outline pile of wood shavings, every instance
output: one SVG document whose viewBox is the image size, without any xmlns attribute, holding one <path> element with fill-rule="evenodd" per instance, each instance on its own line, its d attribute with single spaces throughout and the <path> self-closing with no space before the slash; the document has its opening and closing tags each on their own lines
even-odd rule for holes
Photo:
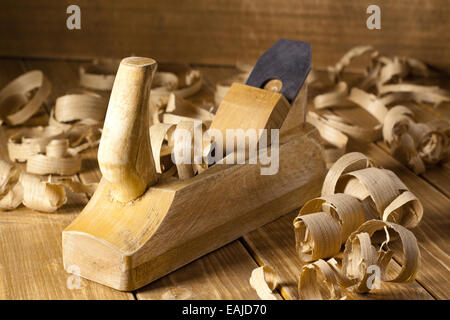
<svg viewBox="0 0 450 320">
<path fill-rule="evenodd" d="M 415 236 L 407 229 L 416 227 L 424 215 L 422 204 L 393 172 L 377 167 L 374 162 L 361 153 L 354 152 L 344 155 L 331 167 L 325 179 L 321 197 L 310 200 L 302 208 L 293 223 L 297 253 L 303 265 L 299 276 L 298 291 L 299 299 L 336 299 L 357 298 L 355 294 L 366 293 L 379 288 L 381 282 L 407 283 L 414 280 L 420 267 L 420 253 Z M 262 299 L 277 299 L 273 291 L 277 286 L 276 274 L 271 267 L 265 266 L 252 273 L 250 283 Z M 397 262 L 402 265 L 399 272 L 395 266 Z"/>
<path fill-rule="evenodd" d="M 416 123 L 413 112 L 401 104 L 409 103 L 437 105 L 450 102 L 450 92 L 435 86 L 429 86 L 418 84 L 430 76 L 432 72 L 425 64 L 417 60 L 409 58 L 384 56 L 368 45 L 352 48 L 335 66 L 329 67 L 327 71 L 323 73 L 312 71 L 308 79 L 308 83 L 313 86 L 320 87 L 322 93 L 314 97 L 314 109 L 307 114 L 307 121 L 316 126 L 327 145 L 326 154 L 328 166 L 345 153 L 349 138 L 365 142 L 373 142 L 383 138 L 394 156 L 417 174 L 423 173 L 427 166 L 434 165 L 438 163 L 448 161 L 450 153 L 450 122 L 445 120 L 438 120 L 427 123 Z M 371 114 L 379 123 L 372 128 L 357 125 L 333 112 L 339 108 L 346 108 L 359 106 Z M 343 80 L 344 71 L 354 61 L 363 57 L 367 60 L 365 71 L 357 80 L 350 83 Z"/>
<path fill-rule="evenodd" d="M 17 208 L 21 203 L 28 207 L 39 211 L 54 212 L 67 201 L 66 188 L 72 191 L 92 194 L 95 190 L 97 183 L 85 185 L 76 181 L 76 175 L 81 169 L 81 158 L 79 154 L 85 150 L 98 146 L 107 107 L 107 99 L 112 88 L 119 63 L 119 60 L 102 60 L 80 65 L 80 83 L 83 88 L 71 90 L 57 99 L 50 113 L 48 125 L 22 129 L 10 136 L 7 144 L 9 156 L 12 162 L 26 162 L 26 173 L 22 171 L 22 167 L 4 161 L 0 162 L 0 177 L 2 186 L 0 192 L 0 208 L 10 210 Z M 211 119 L 212 115 L 207 111 L 193 106 L 194 112 L 183 106 L 188 103 L 182 99 L 199 91 L 202 86 L 202 79 L 199 71 L 187 69 L 182 75 L 164 71 L 156 73 L 152 85 L 151 102 L 152 120 L 160 124 L 159 116 L 164 116 L 163 123 L 190 123 L 197 118 L 199 111 L 203 120 Z M 27 120 L 37 113 L 51 92 L 51 84 L 41 71 L 35 70 L 26 73 L 15 79 L 0 91 L 0 115 L 3 123 L 9 126 L 26 125 Z"/>
</svg>

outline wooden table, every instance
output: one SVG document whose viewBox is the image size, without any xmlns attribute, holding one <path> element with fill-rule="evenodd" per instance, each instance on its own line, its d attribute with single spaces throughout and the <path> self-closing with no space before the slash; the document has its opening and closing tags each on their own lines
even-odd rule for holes
<svg viewBox="0 0 450 320">
<path fill-rule="evenodd" d="M 278 293 L 283 299 L 297 299 L 297 281 L 301 265 L 296 256 L 292 221 L 297 212 L 293 212 L 201 258 L 157 281 L 134 292 L 122 292 L 82 279 L 80 289 L 68 289 L 69 275 L 63 269 L 61 251 L 61 231 L 77 216 L 89 199 L 85 195 L 69 194 L 69 202 L 54 214 L 39 213 L 22 206 L 16 210 L 0 212 L 0 299 L 259 299 L 249 283 L 250 272 L 259 265 L 268 264 L 276 270 L 281 278 L 281 288 Z M 418 240 L 422 256 L 422 268 L 415 282 L 408 284 L 382 284 L 382 288 L 367 295 L 357 296 L 362 299 L 450 299 L 450 293 L 450 198 L 450 164 L 430 169 L 423 176 L 417 176 L 390 156 L 384 143 L 378 142 L 363 146 L 350 146 L 351 150 L 358 150 L 373 158 L 381 166 L 393 170 L 420 199 L 425 207 L 424 219 L 413 231 Z M 49 110 L 53 107 L 55 99 L 70 89 L 78 86 L 78 71 L 79 61 L 24 59 L 0 59 L 0 88 L 26 70 L 39 69 L 46 74 L 53 86 L 52 92 L 40 115 L 34 117 L 28 125 L 47 124 Z M 216 82 L 235 73 L 236 69 L 214 66 L 198 66 L 205 78 L 205 84 L 201 92 L 192 99 L 197 102 L 212 101 Z M 84 182 L 91 182 L 100 180 L 100 172 L 97 165 L 95 148 L 83 153 L 83 170 L 77 177 Z M 435 109 L 424 106 L 413 109 L 422 119 L 450 118 L 449 105 Z M 352 109 L 339 112 L 361 124 L 370 124 L 374 121 L 363 109 Z M 7 137 L 18 129 L 1 126 L 0 131 L 0 157 L 8 159 L 6 145 Z"/>
</svg>

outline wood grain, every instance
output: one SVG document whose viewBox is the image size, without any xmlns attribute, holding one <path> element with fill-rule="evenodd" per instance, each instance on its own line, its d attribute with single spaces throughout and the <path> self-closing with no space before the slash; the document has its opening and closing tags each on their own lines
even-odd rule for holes
<svg viewBox="0 0 450 320">
<path fill-rule="evenodd" d="M 19 208 L 13 212 L 0 212 L 0 299 L 130 299 L 134 298 L 132 294 L 121 292 L 81 279 L 79 289 L 70 289 L 67 284 L 73 277 L 64 271 L 62 264 L 61 241 L 61 232 L 79 212 L 86 202 L 85 198 L 74 202 L 74 197 L 70 197 L 68 204 L 64 205 L 55 215 L 40 214 L 24 207 Z"/>
<path fill-rule="evenodd" d="M 199 259 L 171 274 L 137 291 L 136 297 L 140 300 L 159 299 L 192 299 L 196 300 L 207 299 L 259 299 L 254 289 L 250 287 L 249 280 L 252 270 L 258 266 L 252 259 L 249 259 L 249 254 L 239 241 L 235 241 Z"/>
<path fill-rule="evenodd" d="M 450 71 L 450 40 L 448 15 L 450 10 L 449 2 L 445 0 L 430 0 L 426 2 L 418 0 L 376 0 L 381 9 L 381 30 L 368 30 L 366 26 L 366 8 L 375 1 L 365 0 L 349 0 L 345 1 L 323 0 L 286 1 L 262 0 L 256 2 L 252 0 L 210 1 L 206 0 L 188 1 L 156 1 L 134 0 L 125 2 L 100 0 L 95 2 L 84 0 L 76 1 L 81 9 L 81 30 L 68 30 L 66 26 L 66 8 L 73 2 L 49 0 L 30 3 L 24 0 L 3 0 L 0 15 L 0 54 L 11 56 L 60 57 L 93 57 L 106 56 L 123 57 L 133 54 L 152 57 L 160 61 L 204 63 L 233 65 L 238 61 L 254 62 L 261 53 L 282 37 L 313 43 L 313 66 L 324 67 L 333 63 L 349 49 L 355 45 L 368 44 L 374 45 L 385 54 L 395 54 L 415 57 Z"/>
<path fill-rule="evenodd" d="M 302 265 L 295 250 L 295 237 L 292 222 L 294 218 L 298 214 L 297 210 L 261 228 L 250 233 L 243 237 L 245 245 L 253 254 L 260 265 L 270 265 L 278 274 L 281 287 L 281 293 L 284 298 L 289 300 L 298 299 L 298 279 Z M 408 284 L 398 284 L 382 283 L 380 288 L 371 293 L 364 295 L 357 295 L 348 297 L 354 299 L 434 299 L 416 282 Z"/>
</svg>

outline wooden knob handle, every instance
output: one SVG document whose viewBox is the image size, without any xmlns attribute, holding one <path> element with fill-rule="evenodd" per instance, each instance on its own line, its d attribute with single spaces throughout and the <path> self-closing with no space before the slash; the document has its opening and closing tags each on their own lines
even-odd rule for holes
<svg viewBox="0 0 450 320">
<path fill-rule="evenodd" d="M 111 184 L 111 193 L 115 200 L 127 202 L 135 199 L 144 193 L 147 187 L 157 182 L 157 176 L 149 139 L 149 121 L 148 106 L 152 79 L 157 67 L 156 61 L 150 58 L 138 57 L 129 57 L 122 60 L 115 78 L 107 111 L 101 139 L 98 154 L 99 166 L 104 178 Z"/>
</svg>

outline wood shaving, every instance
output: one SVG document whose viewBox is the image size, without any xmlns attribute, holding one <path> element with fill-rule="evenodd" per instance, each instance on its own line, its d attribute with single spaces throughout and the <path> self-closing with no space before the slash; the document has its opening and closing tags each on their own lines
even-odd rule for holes
<svg viewBox="0 0 450 320">
<path fill-rule="evenodd" d="M 72 175 L 78 173 L 81 169 L 81 158 L 73 151 L 68 148 L 68 139 L 56 139 L 51 141 L 46 147 L 46 154 L 37 154 L 32 156 L 28 159 L 26 168 L 27 172 L 40 175 L 54 174 L 65 175 Z"/>
<path fill-rule="evenodd" d="M 325 178 L 321 197 L 310 200 L 301 209 L 293 222 L 297 252 L 301 261 L 310 263 L 302 267 L 299 279 L 299 298 L 304 299 L 341 299 L 346 297 L 346 292 L 355 292 L 362 293 L 369 292 L 373 287 L 373 270 L 377 268 L 380 274 L 380 281 L 399 282 L 403 283 L 413 281 L 419 269 L 420 257 L 417 241 L 412 232 L 407 229 L 417 226 L 423 216 L 423 206 L 418 199 L 393 172 L 375 167 L 374 163 L 362 153 L 354 152 L 343 156 L 335 162 Z M 392 277 L 387 277 L 387 271 L 394 256 L 402 266 L 402 270 Z M 342 254 L 341 265 L 335 258 Z M 344 251 L 340 247 L 345 243 Z M 322 259 L 332 257 L 327 261 Z M 394 244 L 400 242 L 400 246 Z"/>
<path fill-rule="evenodd" d="M 200 149 L 195 151 L 192 147 L 192 142 L 194 138 L 194 131 L 199 129 L 199 132 L 202 136 L 206 128 L 201 122 L 194 122 L 195 119 L 186 118 L 188 119 L 181 119 L 176 123 L 158 123 L 150 127 L 150 132 L 152 151 L 155 162 L 156 172 L 168 175 L 169 173 L 173 174 L 178 173 L 178 177 L 182 180 L 190 178 L 206 169 L 207 165 L 203 158 L 196 161 L 194 161 L 194 155 L 202 155 L 202 150 Z M 178 138 L 175 130 L 185 130 L 189 132 L 191 137 L 191 141 L 183 141 L 181 134 Z M 191 164 L 181 164 L 178 157 L 182 157 L 185 152 L 190 152 L 191 158 Z M 172 156 L 175 162 L 176 171 L 169 171 L 173 168 L 172 164 L 172 160 L 168 161 L 164 161 L 164 166 L 162 163 L 164 158 L 172 159 Z M 186 149 L 186 146 L 192 149 Z"/>
<path fill-rule="evenodd" d="M 103 121 L 106 114 L 107 104 L 107 100 L 101 96 L 94 93 L 87 93 L 83 94 L 70 94 L 62 96 L 56 99 L 56 102 L 54 112 L 55 119 L 59 122 L 68 122 L 86 119 L 92 119 L 98 121 Z"/>
<path fill-rule="evenodd" d="M 203 81 L 200 73 L 198 70 L 188 69 L 185 74 L 179 75 L 169 72 L 156 72 L 154 81 L 152 85 L 152 92 L 150 96 L 150 113 L 153 123 L 157 123 L 164 122 L 162 118 L 165 113 L 174 110 L 165 110 L 168 108 L 168 104 L 172 93 L 179 99 L 190 97 L 195 94 L 201 89 Z"/>
<path fill-rule="evenodd" d="M 0 117 L 4 122 L 4 120 L 10 125 L 18 125 L 23 123 L 37 113 L 43 103 L 49 95 L 51 90 L 51 84 L 40 70 L 34 70 L 23 74 L 12 81 L 0 91 Z"/>
<path fill-rule="evenodd" d="M 343 258 L 343 269 L 348 277 L 361 276 L 353 268 L 358 267 L 350 264 L 364 260 L 366 267 L 372 264 L 376 264 L 381 268 L 382 274 L 382 281 L 404 283 L 413 282 L 420 267 L 420 253 L 415 236 L 411 231 L 402 226 L 392 222 L 377 220 L 369 220 L 360 226 L 347 240 L 346 247 Z M 390 261 L 395 253 L 401 253 L 403 260 L 401 270 L 393 276 L 388 277 L 385 271 L 389 264 L 386 260 Z M 385 236 L 381 239 L 378 239 L 378 249 L 375 248 L 372 237 L 378 230 Z M 350 245 L 357 236 L 360 240 L 363 234 L 365 241 L 359 240 L 359 252 L 351 249 L 355 247 Z M 388 245 L 400 240 L 401 246 L 399 251 L 398 246 Z M 361 292 L 367 292 L 369 288 L 363 285 Z M 372 259 L 376 256 L 376 260 Z M 358 266 L 361 267 L 361 262 Z"/>
<path fill-rule="evenodd" d="M 303 206 L 298 215 L 293 221 L 296 240 L 296 247 L 300 260 L 304 262 L 308 262 L 333 256 L 340 252 L 341 246 L 347 239 L 350 234 L 361 224 L 365 221 L 365 217 L 363 208 L 360 202 L 351 196 L 339 193 L 332 195 L 313 199 L 309 201 Z"/>
<path fill-rule="evenodd" d="M 441 120 L 438 125 L 432 124 L 419 124 L 412 121 L 413 115 L 411 111 L 405 111 L 406 107 L 401 107 L 401 112 L 398 105 L 389 110 L 388 106 L 404 102 L 427 103 L 436 106 L 442 103 L 450 102 L 450 92 L 435 86 L 428 86 L 406 82 L 418 77 L 428 77 L 431 72 L 425 64 L 415 59 L 403 57 L 390 57 L 382 56 L 370 46 L 360 46 L 352 49 L 334 66 L 328 68 L 328 74 L 312 72 L 308 80 L 309 84 L 318 84 L 327 91 L 314 97 L 315 110 L 308 113 L 307 121 L 317 127 L 324 141 L 326 147 L 333 146 L 326 149 L 326 155 L 328 162 L 334 161 L 345 152 L 347 143 L 343 135 L 355 140 L 365 142 L 373 142 L 384 138 L 390 147 L 393 155 L 418 174 L 425 172 L 425 167 L 449 160 L 450 147 L 449 134 L 450 122 Z M 365 110 L 377 120 L 378 124 L 371 128 L 359 126 L 344 118 L 336 115 L 332 110 L 358 106 Z M 350 85 L 343 80 L 343 70 L 352 64 L 354 60 L 365 55 L 369 57 L 365 72 L 362 77 Z"/>
<path fill-rule="evenodd" d="M 424 173 L 427 165 L 434 165 L 448 160 L 450 153 L 450 123 L 446 121 L 434 121 L 427 123 L 416 123 L 413 118 L 413 113 L 407 108 L 403 106 L 394 106 L 387 114 L 383 130 L 383 137 L 391 152 L 397 159 L 410 168 L 417 174 Z"/>
<path fill-rule="evenodd" d="M 76 181 L 70 176 L 75 174 L 81 170 L 81 160 L 79 153 L 87 149 L 98 145 L 100 138 L 100 129 L 105 116 L 107 100 L 99 94 L 84 90 L 72 90 L 72 92 L 58 98 L 49 118 L 49 126 L 41 127 L 26 128 L 15 133 L 9 137 L 7 145 L 9 156 L 12 161 L 26 162 L 26 172 L 21 172 L 15 166 L 4 161 L 0 161 L 0 208 L 9 210 L 17 208 L 21 203 L 30 208 L 45 212 L 54 212 L 66 202 L 66 188 L 76 192 L 92 194 L 97 184 L 86 185 Z M 41 71 L 35 70 L 26 73 L 14 80 L 0 91 L 0 115 L 8 125 L 22 124 L 36 113 L 50 93 L 51 85 Z M 105 70 L 106 65 L 102 64 L 94 67 L 81 66 L 80 71 L 82 83 L 97 89 L 107 89 L 104 83 L 96 86 L 94 82 L 107 78 L 99 75 L 100 70 Z M 57 174 L 65 177 L 56 178 L 51 176 L 46 178 L 35 175 Z"/>
<path fill-rule="evenodd" d="M 299 298 L 303 300 L 337 300 L 344 299 L 343 292 L 338 284 L 335 273 L 331 267 L 326 261 L 320 259 L 312 263 L 303 266 L 300 273 L 298 285 L 298 290 Z"/>
<path fill-rule="evenodd" d="M 337 85 L 332 88 L 329 92 L 323 94 L 317 95 L 314 99 L 314 105 L 316 109 L 321 109 L 331 107 L 345 107 L 352 106 L 348 99 L 348 86 L 346 82 L 340 81 Z"/>
<path fill-rule="evenodd" d="M 72 192 L 93 194 L 98 184 L 85 184 L 75 181 L 70 177 L 54 177 L 50 176 L 46 179 L 36 175 L 22 172 L 13 165 L 3 160 L 0 160 L 0 209 L 7 210 L 11 210 L 15 209 L 21 204 L 31 209 L 44 212 L 54 212 L 67 202 L 66 188 L 70 189 Z"/>
<path fill-rule="evenodd" d="M 23 199 L 22 201 L 25 206 L 39 211 L 48 212 L 53 212 L 66 203 L 67 199 L 66 192 L 63 185 L 55 185 L 41 180 L 41 178 L 37 176 L 25 173 L 20 174 L 19 181 L 23 188 Z"/>
<path fill-rule="evenodd" d="M 201 120 L 208 128 L 211 123 L 214 116 L 212 113 L 202 108 L 197 106 L 190 102 L 178 96 L 174 93 L 171 93 L 167 104 L 166 111 L 163 116 L 163 123 L 170 123 L 177 124 L 181 121 L 188 121 Z"/>
<path fill-rule="evenodd" d="M 63 130 L 59 128 L 51 126 L 45 127 L 40 126 L 28 129 L 24 129 L 15 134 L 11 135 L 8 140 L 7 148 L 8 148 L 9 157 L 12 161 L 25 162 L 32 156 L 44 152 L 47 145 L 51 140 L 63 138 L 64 134 Z"/>
<path fill-rule="evenodd" d="M 318 130 L 322 138 L 325 142 L 324 149 L 324 157 L 328 168 L 332 166 L 335 161 L 345 154 L 348 141 L 348 137 L 343 133 L 337 129 L 334 128 L 327 123 L 327 119 L 323 117 L 316 113 L 309 111 L 306 117 L 306 121 L 315 126 Z"/>
<path fill-rule="evenodd" d="M 96 90 L 101 90 L 110 91 L 112 88 L 115 79 L 115 75 L 117 71 L 120 61 L 113 59 L 102 59 L 100 60 L 96 60 L 91 63 L 82 64 L 79 69 L 80 85 L 84 87 Z"/>
<path fill-rule="evenodd" d="M 260 299 L 265 300 L 280 300 L 280 297 L 273 292 L 279 287 L 278 277 L 275 272 L 271 267 L 266 265 L 266 266 L 259 267 L 253 270 L 251 274 L 250 280 L 250 284 L 253 289 L 255 289 Z"/>
<path fill-rule="evenodd" d="M 26 162 L 26 169 L 29 174 L 69 176 L 78 173 L 81 169 L 81 159 L 79 153 L 89 148 L 98 146 L 107 107 L 107 101 L 103 95 L 83 89 L 75 89 L 56 99 L 55 105 L 50 114 L 48 127 L 27 128 L 11 136 L 8 142 L 9 157 L 13 161 Z M 153 122 L 161 125 L 150 130 L 167 126 L 169 132 L 165 132 L 162 137 L 152 134 L 152 144 L 159 145 L 153 149 L 156 162 L 163 179 L 170 179 L 177 174 L 179 179 L 185 179 L 203 171 L 208 165 L 198 164 L 173 166 L 168 164 L 174 145 L 171 136 L 175 128 L 182 128 L 191 130 L 193 121 L 200 120 L 208 127 L 213 117 L 213 113 L 184 99 L 193 95 L 201 89 L 203 81 L 199 70 L 188 69 L 182 73 L 161 71 L 156 73 L 152 86 L 150 106 Z M 35 114 L 50 92 L 50 84 L 41 71 L 36 70 L 25 74 L 13 81 L 0 92 L 0 117 L 13 125 L 22 123 Z M 79 73 L 81 86 L 88 89 L 108 91 L 112 89 L 119 61 L 112 59 L 103 59 L 80 65 Z M 17 207 L 26 196 L 26 203 L 40 211 L 53 211 L 54 206 L 59 206 L 64 202 L 51 202 L 53 206 L 41 207 L 24 193 L 24 189 L 18 181 L 4 193 L 1 201 L 6 204 L 1 207 L 10 208 Z M 91 194 L 95 186 L 81 184 L 63 176 L 58 180 L 54 177 L 47 181 L 47 190 L 56 190 L 53 185 L 63 186 L 76 191 Z M 21 179 L 25 181 L 38 181 L 32 176 Z M 9 179 L 19 181 L 19 176 Z M 202 126 L 202 132 L 207 127 Z M 25 192 L 32 190 L 27 188 Z"/>
</svg>

